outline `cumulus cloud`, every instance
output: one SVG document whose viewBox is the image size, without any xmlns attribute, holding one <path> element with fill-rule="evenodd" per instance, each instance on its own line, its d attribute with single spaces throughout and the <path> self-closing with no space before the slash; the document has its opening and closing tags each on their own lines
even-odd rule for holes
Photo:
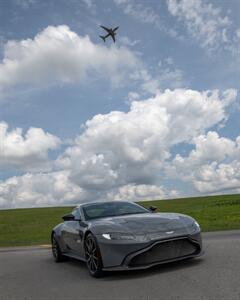
<svg viewBox="0 0 240 300">
<path fill-rule="evenodd" d="M 21 176 L 15 176 L 10 178 L 3 182 L 0 181 L 0 208 L 29 207 L 59 206 L 60 205 L 71 205 L 78 204 L 82 202 L 109 200 L 127 200 L 136 201 L 158 199 L 175 198 L 179 196 L 176 190 L 168 191 L 166 188 L 153 185 L 127 185 L 119 188 L 101 192 L 94 190 L 86 190 L 71 181 L 69 177 L 69 172 L 65 171 L 58 171 L 60 172 L 42 173 L 34 174 L 28 173 Z"/>
<path fill-rule="evenodd" d="M 181 165 L 184 170 L 186 166 L 193 167 L 194 165 L 197 166 L 214 161 L 212 160 L 219 162 L 225 160 L 229 156 L 233 157 L 237 154 L 240 149 L 239 146 L 240 138 L 237 138 L 235 142 L 227 138 L 220 137 L 217 132 L 210 131 L 205 135 L 201 135 L 193 139 L 195 145 L 195 149 L 190 152 L 189 156 L 185 158 L 178 154 L 175 158 L 173 162 L 176 166 L 180 167 Z"/>
<path fill-rule="evenodd" d="M 115 45 L 109 48 L 101 45 L 94 44 L 88 36 L 81 36 L 74 32 L 66 25 L 56 27 L 49 26 L 39 33 L 32 39 L 28 39 L 17 41 L 8 41 L 4 46 L 3 60 L 0 66 L 0 91 L 18 85 L 49 85 L 59 83 L 69 83 L 79 82 L 89 75 L 108 78 L 114 85 L 118 85 L 128 77 L 128 72 L 134 68 L 139 62 L 135 55 L 130 51 L 124 47 L 117 48 Z"/>
<path fill-rule="evenodd" d="M 48 158 L 48 151 L 56 149 L 60 146 L 61 140 L 57 137 L 49 133 L 45 132 L 40 128 L 30 128 L 24 135 L 22 129 L 20 128 L 9 130 L 8 124 L 4 122 L 0 122 L 0 167 L 13 168 L 20 168 L 24 170 L 29 170 L 43 168 L 47 168 Z"/>
<path fill-rule="evenodd" d="M 107 114 L 100 114 L 87 121 L 83 128 L 83 132 L 77 136 L 71 145 L 55 161 L 54 172 L 31 174 L 10 178 L 0 183 L 0 199 L 2 207 L 8 206 L 53 205 L 74 202 L 125 198 L 132 200 L 158 199 L 178 196 L 177 190 L 167 190 L 161 185 L 161 181 L 166 179 L 166 165 L 171 159 L 171 147 L 184 143 L 195 143 L 197 146 L 187 158 L 176 157 L 172 164 L 180 174 L 186 176 L 181 169 L 180 159 L 185 160 L 182 165 L 193 167 L 193 162 L 200 161 L 208 165 L 214 160 L 228 163 L 223 159 L 228 156 L 234 156 L 239 146 L 239 139 L 234 143 L 211 132 L 205 136 L 206 130 L 227 119 L 226 109 L 236 98 L 236 91 L 230 89 L 221 93 L 217 90 L 200 92 L 192 90 L 178 89 L 161 91 L 154 97 L 145 100 L 132 102 L 128 112 L 114 111 Z M 21 132 L 14 133 L 19 137 L 20 145 L 25 145 L 26 141 L 31 144 L 31 134 L 23 138 Z M 199 175 L 194 179 L 197 173 L 193 173 L 191 180 L 195 186 L 199 185 Z M 47 154 L 48 142 L 42 144 L 41 152 Z M 34 152 L 31 147 L 22 146 L 18 149 L 23 149 Z M 214 154 L 219 147 L 221 143 L 221 154 Z M 169 173 L 170 178 L 173 173 L 172 169 Z M 4 136 L 8 135 L 5 128 Z M 47 135 L 42 132 L 43 138 Z M 204 188 L 198 188 L 200 192 Z"/>
<path fill-rule="evenodd" d="M 140 185 L 129 184 L 119 188 L 118 190 L 107 193 L 107 199 L 112 200 L 129 200 L 133 201 L 150 200 L 157 200 L 169 198 L 174 198 L 178 197 L 178 192 L 175 190 L 168 191 L 167 189 L 161 186 L 151 185 L 142 184 Z"/>
<path fill-rule="evenodd" d="M 192 150 L 186 158 L 178 154 L 166 169 L 166 173 L 170 176 L 174 176 L 182 179 L 191 182 L 197 191 L 202 193 L 217 192 L 225 190 L 240 190 L 240 166 L 239 162 L 240 158 L 240 136 L 234 141 L 227 138 L 221 137 L 215 132 L 209 132 L 205 135 L 201 135 L 195 138 L 194 139 L 195 149 Z"/>
<path fill-rule="evenodd" d="M 62 172 L 42 173 L 34 174 L 28 173 L 22 176 L 15 176 L 10 178 L 3 182 L 0 181 L 0 207 L 3 208 L 23 207 L 42 206 L 67 205 L 68 204 L 79 203 L 81 199 L 85 199 L 86 195 L 84 190 L 80 187 L 74 184 L 69 180 L 67 172 L 61 171 Z"/>
<path fill-rule="evenodd" d="M 214 162 L 209 165 L 202 165 L 196 173 L 194 178 L 193 183 L 195 187 L 199 192 L 206 193 L 217 193 L 225 191 L 232 193 L 240 193 L 240 163 L 239 159 L 233 161 L 229 163 L 222 163 L 218 164 Z"/>
<path fill-rule="evenodd" d="M 70 178 L 77 184 L 86 189 L 104 190 L 132 184 L 141 185 L 141 184 L 154 185 L 160 180 L 165 163 L 170 156 L 170 147 L 184 142 L 189 143 L 196 136 L 227 118 L 225 111 L 227 105 L 236 98 L 236 93 L 232 90 L 225 91 L 221 96 L 218 90 L 202 92 L 190 90 L 178 89 L 173 91 L 168 90 L 144 101 L 132 102 L 129 112 L 114 111 L 106 115 L 99 114 L 86 122 L 84 132 L 76 138 L 74 144 L 65 151 L 56 161 L 56 167 L 70 170 Z"/>
<path fill-rule="evenodd" d="M 219 8 L 215 7 L 211 4 L 201 0 L 183 0 L 179 1 L 175 0 L 168 0 L 167 3 L 168 9 L 171 14 L 172 15 L 184 23 L 189 33 L 194 39 L 198 40 L 202 48 L 206 49 L 210 52 L 217 50 L 221 48 L 229 50 L 232 52 L 234 52 L 237 45 L 235 42 L 235 38 L 233 35 L 231 27 L 232 23 L 228 16 L 224 16 Z"/>
<path fill-rule="evenodd" d="M 137 54 L 126 47 L 136 45 L 139 41 L 131 41 L 128 37 L 124 36 L 119 38 L 119 43 L 126 46 L 116 46 L 115 44 L 110 47 L 100 44 L 93 43 L 88 36 L 82 36 L 73 31 L 66 25 L 59 26 L 49 26 L 40 32 L 32 39 L 28 38 L 21 41 L 11 40 L 3 45 L 3 58 L 0 64 L 0 94 L 2 98 L 10 93 L 13 88 L 21 89 L 45 87 L 60 84 L 71 84 L 85 82 L 90 82 L 97 78 L 108 80 L 114 87 L 118 87 L 124 84 L 128 84 L 129 80 L 139 86 L 143 94 L 149 93 L 154 94 L 160 89 L 171 88 L 186 86 L 186 82 L 183 72 L 178 68 L 171 65 L 157 69 L 154 77 L 137 55 Z"/>
</svg>

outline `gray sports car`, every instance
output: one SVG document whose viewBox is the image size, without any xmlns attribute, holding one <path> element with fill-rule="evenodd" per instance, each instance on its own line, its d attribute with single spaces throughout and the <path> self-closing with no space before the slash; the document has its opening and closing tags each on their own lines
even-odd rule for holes
<svg viewBox="0 0 240 300">
<path fill-rule="evenodd" d="M 82 204 L 77 207 L 69 214 L 63 217 L 64 222 L 56 226 L 52 231 L 51 237 L 52 245 L 52 252 L 56 263 L 64 260 L 66 256 L 75 258 L 86 262 L 90 274 L 95 277 L 101 276 L 104 271 L 141 269 L 148 268 L 155 265 L 173 261 L 196 257 L 202 255 L 202 246 L 200 228 L 197 222 L 192 218 L 183 214 L 171 213 L 156 213 L 154 207 L 147 209 L 133 202 L 121 201 L 114 201 L 110 202 L 99 202 Z"/>
</svg>

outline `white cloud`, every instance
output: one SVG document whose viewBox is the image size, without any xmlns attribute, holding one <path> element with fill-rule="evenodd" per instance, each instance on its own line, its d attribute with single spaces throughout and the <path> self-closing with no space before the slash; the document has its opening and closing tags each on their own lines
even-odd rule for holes
<svg viewBox="0 0 240 300">
<path fill-rule="evenodd" d="M 118 40 L 121 41 L 119 42 L 123 44 L 123 45 L 132 47 L 136 45 L 141 41 L 137 40 L 131 40 L 129 37 L 125 36 L 120 36 Z"/>
<path fill-rule="evenodd" d="M 195 176 L 193 183 L 195 187 L 199 192 L 206 193 L 219 193 L 224 191 L 228 191 L 230 193 L 240 193 L 240 162 L 238 158 L 238 160 L 234 160 L 230 163 L 224 163 L 218 164 L 214 162 L 208 165 L 201 166 Z"/>
<path fill-rule="evenodd" d="M 107 199 L 112 200 L 127 200 L 132 201 L 153 200 L 158 200 L 170 198 L 174 198 L 178 197 L 178 192 L 174 190 L 170 191 L 166 190 L 164 187 L 160 186 L 161 187 L 154 185 L 147 185 L 143 184 L 139 185 L 128 184 L 119 188 L 117 191 L 107 193 Z"/>
<path fill-rule="evenodd" d="M 0 207 L 3 208 L 25 207 L 44 206 L 51 206 L 64 205 L 78 203 L 81 201 L 78 199 L 85 199 L 86 197 L 85 191 L 75 184 L 69 181 L 68 177 L 68 173 L 63 171 L 64 172 L 42 173 L 36 174 L 32 174 L 28 173 L 22 176 L 15 176 L 10 178 L 3 182 L 0 181 Z"/>
<path fill-rule="evenodd" d="M 132 52 L 123 47 L 118 48 L 114 45 L 110 47 L 94 44 L 88 36 L 83 37 L 70 30 L 68 26 L 63 25 L 58 27 L 49 26 L 34 37 L 34 39 L 29 39 L 18 41 L 8 41 L 4 46 L 4 51 L 2 63 L 0 65 L 0 91 L 16 85 L 49 85 L 59 83 L 69 83 L 79 82 L 89 75 L 93 76 L 100 76 L 103 78 L 109 78 L 113 85 L 118 85 L 128 77 L 128 73 L 138 65 L 138 60 Z"/>
<path fill-rule="evenodd" d="M 240 158 L 240 136 L 234 141 L 227 138 L 221 137 L 215 132 L 208 132 L 207 135 L 201 135 L 195 138 L 194 139 L 195 149 L 193 149 L 187 157 L 182 157 L 181 155 L 177 155 L 167 168 L 167 174 L 170 176 L 174 176 L 180 179 L 191 182 L 197 191 L 202 193 L 217 192 L 230 189 L 234 192 L 234 189 L 240 189 L 240 166 L 239 162 Z"/>
<path fill-rule="evenodd" d="M 156 68 L 154 77 L 152 74 L 140 59 L 135 52 L 131 51 L 124 46 L 117 47 L 115 44 L 110 47 L 99 44 L 94 44 L 88 36 L 83 37 L 72 31 L 65 25 L 60 26 L 49 26 L 39 33 L 32 39 L 28 39 L 17 41 L 9 41 L 3 45 L 3 58 L 0 64 L 0 94 L 2 99 L 11 93 L 11 90 L 16 86 L 18 92 L 21 90 L 34 89 L 59 84 L 68 84 L 86 82 L 89 84 L 97 78 L 108 80 L 115 87 L 131 82 L 140 86 L 141 91 L 137 92 L 156 94 L 160 89 L 170 88 L 174 88 L 186 86 L 186 82 L 183 72 L 172 64 L 170 66 L 171 58 L 167 58 L 168 67 Z M 127 46 L 135 46 L 139 41 L 131 41 L 128 37 L 124 36 L 118 41 Z"/>
<path fill-rule="evenodd" d="M 195 149 L 191 151 L 188 157 L 184 158 L 179 155 L 176 156 L 174 160 L 174 164 L 179 167 L 182 166 L 182 168 L 189 172 L 188 167 L 191 168 L 194 166 L 200 166 L 200 165 L 214 161 L 218 162 L 222 161 L 228 157 L 228 156 L 233 157 L 236 153 L 236 152 L 240 150 L 239 144 L 240 138 L 236 139 L 236 141 L 233 141 L 227 138 L 219 137 L 218 133 L 210 131 L 205 135 L 201 135 L 193 139 L 195 145 Z"/>
<path fill-rule="evenodd" d="M 138 100 L 140 97 L 139 93 L 135 92 L 129 92 L 128 97 L 129 103 L 135 100 Z"/>
<path fill-rule="evenodd" d="M 124 13 L 143 23 L 153 24 L 155 27 L 160 28 L 162 27 L 161 21 L 159 15 L 152 8 L 142 4 L 143 3 L 137 3 L 131 0 L 114 0 L 114 1 L 118 6 L 122 8 Z"/>
<path fill-rule="evenodd" d="M 8 129 L 8 125 L 4 122 L 0 122 L 0 167 L 10 168 L 8 167 L 16 168 L 20 168 L 24 170 L 29 170 L 37 168 L 46 168 L 48 161 L 48 151 L 56 149 L 60 146 L 61 142 L 59 138 L 49 133 L 45 133 L 41 128 L 29 128 L 25 135 L 23 135 L 22 129 L 18 128 L 10 130 Z"/>
<path fill-rule="evenodd" d="M 190 84 L 186 79 L 184 73 L 174 62 L 173 58 L 167 56 L 167 58 L 158 62 L 154 69 L 151 69 L 151 73 L 147 68 L 140 68 L 133 73 L 132 72 L 131 78 L 140 82 L 140 87 L 143 92 L 149 94 L 149 93 L 155 95 L 161 90 L 167 89 L 185 88 Z"/>
<path fill-rule="evenodd" d="M 182 87 L 186 87 L 188 83 L 182 71 L 178 68 L 174 66 L 169 66 L 165 67 L 162 63 L 163 62 L 159 62 L 157 68 L 154 73 L 156 74 L 154 76 L 145 68 L 137 70 L 133 73 L 132 72 L 131 79 L 139 81 L 141 90 L 146 94 L 151 94 L 155 95 L 156 94 L 161 90 L 163 90 L 167 88 L 173 89 Z"/>
<path fill-rule="evenodd" d="M 224 92 L 222 96 L 216 91 L 199 92 L 191 90 L 178 89 L 173 91 L 167 90 L 153 98 L 143 101 L 132 102 L 129 112 L 116 111 L 103 115 L 97 115 L 86 123 L 84 132 L 76 138 L 75 143 L 64 152 L 58 159 L 56 163 L 57 167 L 69 170 L 71 180 L 86 189 L 105 190 L 131 184 L 148 184 L 152 185 L 158 182 L 165 162 L 170 156 L 171 147 L 183 142 L 189 143 L 196 136 L 227 118 L 225 110 L 230 101 L 229 95 L 232 94 L 232 101 L 236 98 L 236 94 L 231 90 Z"/>
<path fill-rule="evenodd" d="M 136 21 L 140 23 L 152 25 L 156 30 L 160 30 L 163 33 L 173 38 L 180 40 L 182 40 L 182 36 L 180 35 L 179 34 L 175 28 L 170 28 L 164 24 L 163 20 L 165 19 L 161 17 L 161 2 L 159 1 L 158 5 L 153 8 L 152 6 L 151 8 L 151 3 L 147 1 L 142 1 L 140 4 L 140 1 L 134 0 L 114 0 L 115 4 L 122 10 L 124 14 L 130 17 Z"/>
<path fill-rule="evenodd" d="M 177 191 L 169 191 L 161 185 L 162 178 L 166 178 L 164 172 L 167 162 L 170 158 L 170 152 L 172 147 L 181 143 L 197 143 L 197 150 L 190 155 L 190 161 L 198 161 L 211 162 L 213 151 L 218 148 L 219 138 L 221 142 L 221 155 L 218 154 L 220 161 L 238 146 L 226 140 L 218 137 L 215 133 L 209 133 L 205 138 L 204 134 L 207 129 L 227 119 L 226 109 L 236 98 L 236 90 L 227 90 L 222 93 L 216 90 L 199 92 L 193 90 L 177 89 L 175 90 L 167 90 L 153 97 L 146 100 L 132 102 L 128 112 L 114 111 L 107 114 L 100 114 L 87 121 L 83 131 L 55 162 L 55 172 L 40 174 L 27 174 L 22 176 L 10 178 L 0 183 L 0 206 L 5 207 L 9 206 L 50 205 L 107 199 L 127 198 L 131 200 L 157 198 L 178 197 Z M 33 140 L 29 134 L 23 138 L 21 132 L 14 133 L 20 141 L 21 149 L 32 151 L 29 155 L 35 153 L 30 146 L 26 147 L 26 142 L 31 145 Z M 48 138 L 44 144 L 39 141 L 36 153 L 41 145 L 41 152 L 46 154 L 50 144 Z M 41 131 L 43 140 L 48 135 Z M 185 165 L 193 165 L 186 160 Z M 8 136 L 5 129 L 3 136 Z M 195 186 L 197 181 L 191 180 Z M 25 151 L 21 150 L 20 157 Z M 9 144 L 16 145 L 14 141 Z"/>
<path fill-rule="evenodd" d="M 202 48 L 207 49 L 210 53 L 221 48 L 229 50 L 233 52 L 236 47 L 234 39 L 232 35 L 232 23 L 228 16 L 224 16 L 219 8 L 215 7 L 211 4 L 206 1 L 198 0 L 183 0 L 179 1 L 175 0 L 168 0 L 167 4 L 169 12 L 176 18 L 184 23 L 190 35 L 195 39 L 199 41 Z"/>
</svg>

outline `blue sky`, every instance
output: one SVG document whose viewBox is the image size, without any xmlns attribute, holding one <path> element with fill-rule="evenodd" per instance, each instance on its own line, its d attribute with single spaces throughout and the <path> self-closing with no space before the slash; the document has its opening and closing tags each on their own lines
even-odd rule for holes
<svg viewBox="0 0 240 300">
<path fill-rule="evenodd" d="M 240 192 L 239 76 L 240 70 L 240 1 L 168 0 L 164 1 L 104 0 L 100 1 L 86 0 L 52 1 L 24 0 L 0 1 L 0 208 L 57 205 L 63 205 L 99 199 L 119 199 L 134 200 L 171 198 L 198 195 Z M 99 24 L 111 27 L 119 26 L 116 45 L 109 39 L 104 43 L 98 36 L 104 33 Z"/>
</svg>

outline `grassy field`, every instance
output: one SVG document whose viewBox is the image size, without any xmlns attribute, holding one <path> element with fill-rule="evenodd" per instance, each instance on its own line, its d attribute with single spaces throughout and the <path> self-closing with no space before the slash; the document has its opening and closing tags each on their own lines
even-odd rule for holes
<svg viewBox="0 0 240 300">
<path fill-rule="evenodd" d="M 50 233 L 53 226 L 61 222 L 61 217 L 65 214 L 71 211 L 71 207 L 57 207 L 53 208 L 36 208 L 26 209 L 0 210 L 0 246 L 18 246 L 25 245 L 50 244 Z M 177 212 L 190 215 L 195 218 L 200 224 L 203 231 L 227 230 L 234 229 L 240 229 L 240 195 L 225 195 L 221 196 L 201 197 L 172 200 L 140 202 L 142 203 L 139 203 L 147 207 L 151 205 L 157 206 L 159 212 Z"/>
</svg>

